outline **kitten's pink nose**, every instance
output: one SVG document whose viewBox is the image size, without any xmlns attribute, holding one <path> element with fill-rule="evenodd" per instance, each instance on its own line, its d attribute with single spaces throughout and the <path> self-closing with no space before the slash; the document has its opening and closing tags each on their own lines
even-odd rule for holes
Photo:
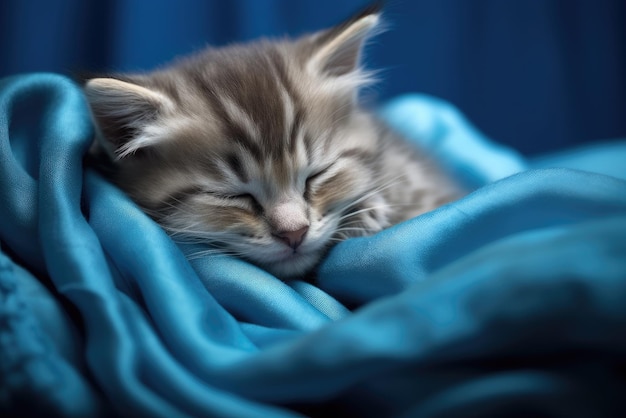
<svg viewBox="0 0 626 418">
<path fill-rule="evenodd" d="M 305 235 L 309 228 L 307 225 L 301 228 L 293 231 L 285 231 L 275 234 L 275 236 L 281 239 L 287 245 L 295 250 L 302 242 Z"/>
</svg>

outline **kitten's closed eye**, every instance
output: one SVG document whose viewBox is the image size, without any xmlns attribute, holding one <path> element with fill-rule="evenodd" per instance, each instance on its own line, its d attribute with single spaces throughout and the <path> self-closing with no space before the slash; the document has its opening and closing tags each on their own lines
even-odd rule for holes
<svg viewBox="0 0 626 418">
<path fill-rule="evenodd" d="M 263 210 L 262 206 L 254 195 L 250 193 L 236 193 L 230 194 L 222 192 L 217 192 L 203 189 L 199 189 L 199 194 L 206 194 L 218 199 L 226 201 L 241 203 L 249 204 L 253 207 L 255 211 L 261 211 Z"/>
<path fill-rule="evenodd" d="M 248 193 L 241 193 L 243 194 L 227 195 L 219 194 L 217 195 L 225 199 L 237 200 L 256 201 L 256 199 L 252 194 Z"/>
<path fill-rule="evenodd" d="M 321 169 L 315 171 L 307 176 L 305 183 L 305 189 L 308 191 L 313 184 L 317 181 L 321 179 L 324 175 L 328 173 L 329 171 L 333 166 L 333 164 L 330 164 L 325 167 Z"/>
<path fill-rule="evenodd" d="M 307 177 L 306 181 L 307 183 L 311 183 L 315 181 L 328 172 L 332 166 L 332 164 L 331 164 L 320 170 L 314 172 Z"/>
<path fill-rule="evenodd" d="M 254 211 L 258 214 L 262 213 L 264 209 L 262 205 L 260 204 L 258 200 L 253 194 L 249 193 L 241 193 L 243 194 L 239 194 L 229 197 L 233 199 L 244 201 L 251 205 Z"/>
</svg>

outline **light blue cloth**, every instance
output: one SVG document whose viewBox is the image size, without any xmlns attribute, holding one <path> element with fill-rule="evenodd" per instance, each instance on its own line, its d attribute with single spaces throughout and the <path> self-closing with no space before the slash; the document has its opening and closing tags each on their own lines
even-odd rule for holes
<svg viewBox="0 0 626 418">
<path fill-rule="evenodd" d="M 81 90 L 66 78 L 50 74 L 31 74 L 2 80 L 0 93 L 0 412 L 70 416 L 137 416 L 286 417 L 334 413 L 349 416 L 448 417 L 469 416 L 515 416 L 595 417 L 624 415 L 626 328 L 626 150 L 623 141 L 605 145 L 590 163 L 582 152 L 530 161 L 480 135 L 453 107 L 427 96 L 406 96 L 386 105 L 380 112 L 394 127 L 429 150 L 474 191 L 465 198 L 370 237 L 350 240 L 337 245 L 321 266 L 317 283 L 283 282 L 242 260 L 214 256 L 187 262 L 184 253 L 193 249 L 178 246 L 122 193 L 81 162 L 94 133 Z"/>
</svg>

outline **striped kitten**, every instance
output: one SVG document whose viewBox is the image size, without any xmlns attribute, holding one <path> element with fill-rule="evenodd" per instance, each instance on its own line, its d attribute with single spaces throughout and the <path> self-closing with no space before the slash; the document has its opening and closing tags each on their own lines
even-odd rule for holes
<svg viewBox="0 0 626 418">
<path fill-rule="evenodd" d="M 241 256 L 283 279 L 302 277 L 313 269 L 332 244 L 350 237 L 365 236 L 440 206 L 458 196 L 455 186 L 417 151 L 390 132 L 356 103 L 358 89 L 372 81 L 370 75 L 358 67 L 362 46 L 379 22 L 378 10 L 369 10 L 334 28 L 293 40 L 265 41 L 206 50 L 151 73 L 90 79 L 84 87 L 99 133 L 99 145 L 113 156 L 113 180 L 173 236 L 218 246 L 224 253 Z"/>
</svg>

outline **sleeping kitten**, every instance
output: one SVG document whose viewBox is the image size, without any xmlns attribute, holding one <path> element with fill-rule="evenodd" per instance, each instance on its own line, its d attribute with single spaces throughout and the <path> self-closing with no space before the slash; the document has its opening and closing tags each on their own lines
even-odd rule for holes
<svg viewBox="0 0 626 418">
<path fill-rule="evenodd" d="M 282 279 L 301 277 L 313 269 L 332 245 L 346 238 L 370 235 L 392 225 L 431 210 L 457 197 L 457 187 L 420 153 L 400 139 L 357 105 L 357 90 L 373 80 L 359 65 L 362 46 L 379 22 L 378 10 L 369 10 L 336 27 L 294 40 L 262 41 L 216 49 L 208 49 L 151 73 L 90 79 L 84 87 L 99 133 L 100 148 L 110 151 L 114 181 L 173 236 L 216 246 L 225 253 L 243 257 Z"/>
</svg>

